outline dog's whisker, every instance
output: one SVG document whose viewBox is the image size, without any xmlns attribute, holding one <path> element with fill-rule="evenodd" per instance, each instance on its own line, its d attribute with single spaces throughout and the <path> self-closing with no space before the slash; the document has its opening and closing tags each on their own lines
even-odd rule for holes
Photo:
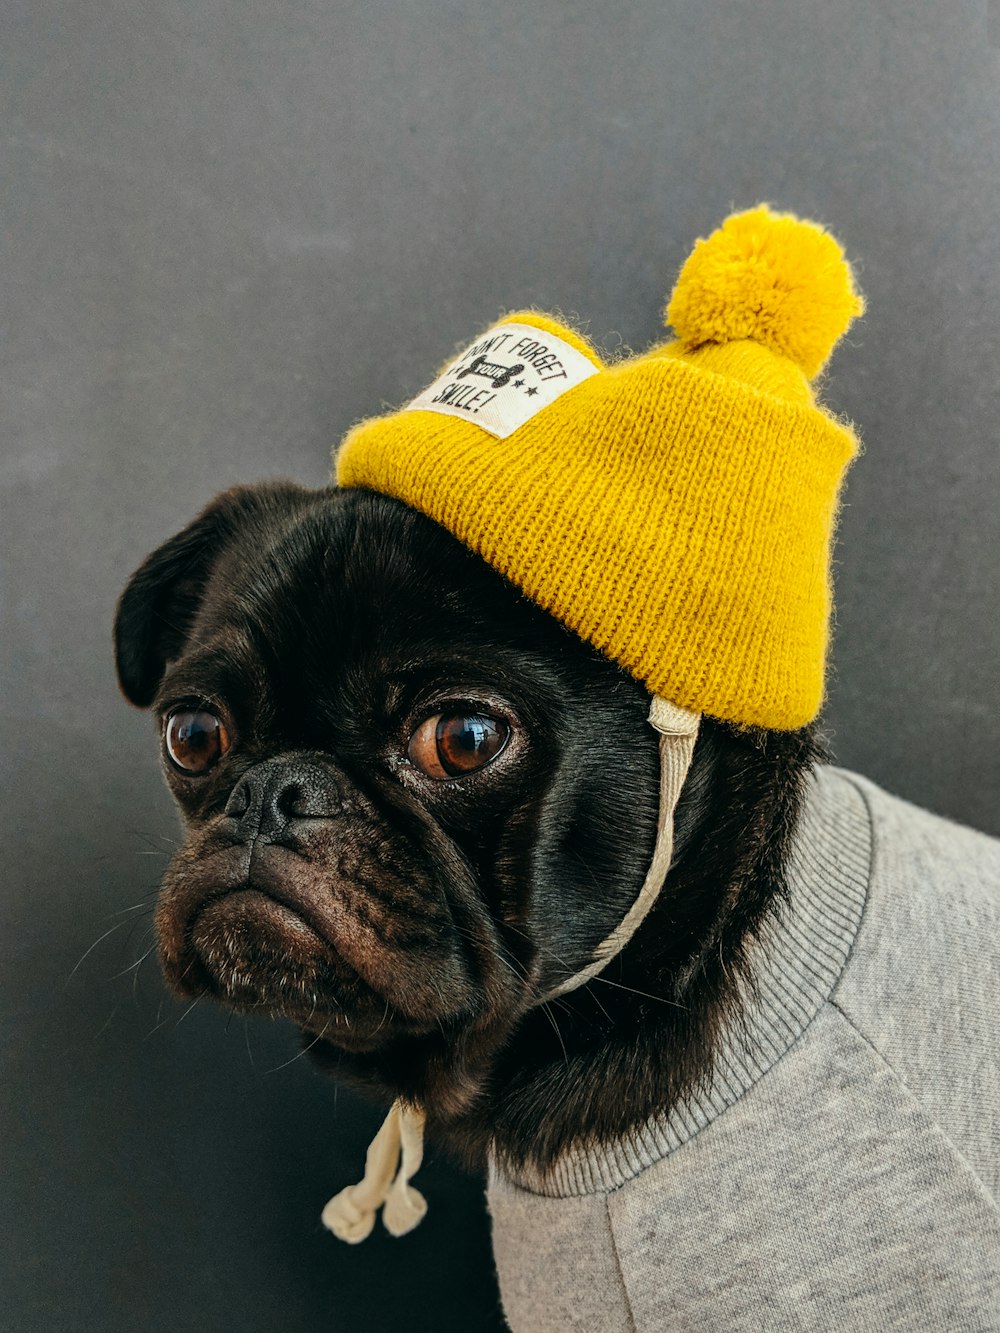
<svg viewBox="0 0 1000 1333">
<path fill-rule="evenodd" d="M 688 1012 L 690 1007 L 662 996 L 655 995 L 621 983 L 615 982 L 600 976 L 595 976 L 589 980 L 623 990 L 653 1001 Z"/>
<path fill-rule="evenodd" d="M 127 967 L 112 976 L 109 980 L 111 981 L 116 980 L 139 968 L 155 949 L 156 945 L 154 941 L 141 957 Z"/>
<path fill-rule="evenodd" d="M 244 1018 L 243 1023 L 245 1046 L 253 1073 L 257 1073 L 255 1061 L 252 1052 L 249 1035 L 249 1029 L 248 1020 Z"/>
<path fill-rule="evenodd" d="M 519 980 L 530 986 L 531 982 L 527 972 L 519 961 L 496 949 L 490 949 L 490 958 L 505 967 Z M 481 943 L 480 939 L 469 930 L 456 922 L 455 929 L 474 943 Z"/>
<path fill-rule="evenodd" d="M 555 1033 L 562 1051 L 565 1064 L 568 1069 L 569 1065 L 569 1059 L 567 1049 L 557 1022 L 547 1002 L 543 1002 L 540 1007 L 542 1012 L 546 1015 Z"/>
<path fill-rule="evenodd" d="M 94 1034 L 94 1040 L 100 1037 L 109 1026 L 117 1013 L 120 1006 L 116 1005 L 111 1011 L 99 1029 Z"/>
<path fill-rule="evenodd" d="M 153 935 L 155 943 L 155 926 L 151 919 L 141 916 L 133 916 L 128 923 L 130 927 L 127 937 L 127 944 L 130 949 L 133 945 L 133 942 L 136 931 L 138 927 L 143 927 L 142 935 L 139 937 L 143 940 L 148 936 Z"/>
<path fill-rule="evenodd" d="M 619 982 L 615 982 L 599 974 L 590 978 L 587 984 L 598 982 L 604 985 L 630 992 L 647 999 L 686 1011 L 690 1008 L 677 1001 L 645 992 Z M 568 974 L 573 975 L 577 969 L 554 951 L 542 945 L 535 943 L 535 947 L 566 969 Z M 510 924 L 508 928 L 528 940 L 527 935 Z M 601 1005 L 603 1011 L 610 1021 L 610 1017 Z M 595 996 L 595 1002 L 599 1002 Z"/>
<path fill-rule="evenodd" d="M 141 969 L 141 965 L 133 970 L 132 991 L 133 1001 L 137 1010 L 139 1006 L 138 983 Z M 160 1014 L 162 1010 L 162 999 L 157 1010 L 157 1022 L 159 1022 Z M 139 961 L 140 965 L 149 955 L 150 949 Z"/>
<path fill-rule="evenodd" d="M 133 827 L 129 827 L 128 831 L 131 835 L 145 841 L 151 848 L 153 843 L 155 837 L 169 846 L 172 852 L 176 850 L 177 846 L 176 838 L 161 834 L 157 834 L 151 835 Z M 162 848 L 153 848 L 156 854 L 162 854 Z"/>
<path fill-rule="evenodd" d="M 161 1016 L 163 1004 L 161 1000 L 157 1013 L 157 1021 L 154 1027 L 146 1035 L 143 1040 L 147 1040 L 170 1021 L 171 1014 L 161 1019 Z"/>
<path fill-rule="evenodd" d="M 495 950 L 491 954 L 493 959 L 504 966 L 521 981 L 532 988 L 532 982 L 526 970 L 518 961 Z M 575 971 L 574 967 L 552 950 L 536 943 L 534 947 L 546 954 L 571 974 Z M 614 1020 L 595 992 L 590 995 L 609 1023 L 613 1024 Z M 597 981 L 626 990 L 632 990 L 638 995 L 645 994 L 619 983 L 615 983 L 597 975 L 590 980 Z M 687 1007 L 663 997 L 648 995 L 644 997 L 653 999 L 665 1004 L 684 1009 Z M 476 940 L 472 934 L 456 923 L 456 929 L 471 939 Z M 525 939 L 529 938 L 524 933 L 508 923 L 510 929 Z M 565 1008 L 569 1011 L 564 1001 L 559 1001 Z"/>
<path fill-rule="evenodd" d="M 321 1031 L 313 1039 L 309 1044 L 305 1046 L 291 1058 L 283 1063 L 269 1070 L 265 1071 L 265 1074 L 272 1074 L 286 1068 L 293 1063 L 307 1055 L 310 1050 L 324 1037 L 333 1019 L 329 1019 Z"/>
<path fill-rule="evenodd" d="M 153 906 L 153 899 L 159 890 L 154 890 L 139 902 L 128 907 L 116 910 L 115 912 L 108 914 L 107 919 L 111 919 L 117 916 L 127 915 L 145 908 L 151 910 Z"/>
<path fill-rule="evenodd" d="M 599 996 L 594 992 L 590 992 L 591 997 L 598 1008 L 612 1026 L 614 1025 L 614 1021 L 610 1013 L 601 1001 Z M 563 1000 L 559 1002 L 567 1003 Z"/>
<path fill-rule="evenodd" d="M 130 923 L 124 920 L 113 925 L 96 939 L 87 949 L 75 965 L 67 977 L 64 985 L 64 989 L 68 986 L 73 977 L 90 954 L 101 942 L 117 930 Z"/>
<path fill-rule="evenodd" d="M 203 997 L 199 994 L 187 1007 L 175 1024 L 175 1030 L 200 1002 Z"/>
</svg>

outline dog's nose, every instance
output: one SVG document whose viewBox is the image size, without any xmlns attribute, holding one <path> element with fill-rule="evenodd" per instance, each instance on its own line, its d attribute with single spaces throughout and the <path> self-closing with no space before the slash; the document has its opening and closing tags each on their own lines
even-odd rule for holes
<svg viewBox="0 0 1000 1333">
<path fill-rule="evenodd" d="M 230 832 L 236 842 L 250 842 L 256 839 L 267 842 L 282 842 L 288 838 L 291 826 L 295 821 L 332 818 L 343 811 L 343 794 L 332 776 L 318 765 L 301 762 L 265 761 L 248 770 L 233 789 L 225 808 L 225 815 L 231 823 Z"/>
</svg>

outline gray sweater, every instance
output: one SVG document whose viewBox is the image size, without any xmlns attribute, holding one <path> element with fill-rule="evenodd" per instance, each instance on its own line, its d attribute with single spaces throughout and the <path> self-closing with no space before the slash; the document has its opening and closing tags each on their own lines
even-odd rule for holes
<svg viewBox="0 0 1000 1333">
<path fill-rule="evenodd" d="M 826 768 L 813 773 L 790 864 L 790 902 L 755 947 L 754 970 L 760 987 L 745 1040 L 728 1033 L 711 1085 L 690 1103 L 650 1122 L 630 1140 L 606 1150 L 573 1153 L 547 1178 L 502 1179 L 494 1169 L 488 1189 L 504 1310 L 515 1333 L 715 1333 L 1000 1332 L 1000 842 L 924 812 L 844 769 Z"/>
</svg>

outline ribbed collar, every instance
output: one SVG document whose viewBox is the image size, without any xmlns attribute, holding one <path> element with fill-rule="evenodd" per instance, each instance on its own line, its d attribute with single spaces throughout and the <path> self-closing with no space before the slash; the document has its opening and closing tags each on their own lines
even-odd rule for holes
<svg viewBox="0 0 1000 1333">
<path fill-rule="evenodd" d="M 598 1150 L 571 1150 L 544 1178 L 534 1171 L 505 1176 L 512 1185 L 554 1198 L 612 1191 L 682 1146 L 741 1098 L 797 1041 L 832 992 L 842 974 L 860 924 L 868 892 L 872 843 L 871 823 L 865 798 L 844 771 L 824 766 L 810 773 L 787 868 L 789 894 L 750 949 L 750 967 L 757 993 L 745 1003 L 746 1024 L 723 1032 L 709 1086 L 663 1116 L 653 1118 L 626 1140 Z M 491 1164 L 491 1180 L 498 1174 Z"/>
</svg>

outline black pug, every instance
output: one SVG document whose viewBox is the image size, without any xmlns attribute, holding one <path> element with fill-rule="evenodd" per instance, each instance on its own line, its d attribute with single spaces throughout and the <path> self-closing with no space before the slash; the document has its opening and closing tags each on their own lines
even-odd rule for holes
<svg viewBox="0 0 1000 1333">
<path fill-rule="evenodd" d="M 763 208 L 732 217 L 687 260 L 667 310 L 679 340 L 610 367 L 574 330 L 529 310 L 493 327 L 400 412 L 356 426 L 337 453 L 338 488 L 313 491 L 282 483 L 230 490 L 143 564 L 122 595 L 115 629 L 122 690 L 159 721 L 164 771 L 188 830 L 165 875 L 155 921 L 163 970 L 173 990 L 296 1022 L 313 1058 L 393 1107 L 370 1150 L 364 1179 L 329 1201 L 323 1220 L 342 1240 L 363 1240 L 376 1216 L 397 1236 L 419 1222 L 424 1201 L 408 1182 L 420 1160 L 422 1126 L 468 1165 L 487 1169 L 500 1288 L 511 1326 L 532 1333 L 704 1330 L 984 1330 L 1000 1329 L 1000 954 L 1000 844 L 913 808 L 830 764 L 815 725 L 826 645 L 829 557 L 839 480 L 858 442 L 816 402 L 811 383 L 862 304 L 839 245 L 816 225 Z"/>
<path fill-rule="evenodd" d="M 284 1015 L 303 1029 L 312 1057 L 383 1100 L 402 1097 L 428 1109 L 429 1131 L 472 1167 L 483 1167 L 488 1149 L 511 1163 L 547 1167 L 574 1142 L 617 1140 L 696 1086 L 711 1064 L 715 1032 L 735 1003 L 747 936 L 782 894 L 783 866 L 805 772 L 823 753 L 814 727 L 783 733 L 704 720 L 675 818 L 674 859 L 668 884 L 630 946 L 591 984 L 551 1005 L 538 1001 L 587 961 L 628 909 L 643 882 L 655 841 L 659 779 L 656 733 L 647 725 L 648 694 L 632 677 L 559 625 L 437 525 L 390 498 L 359 490 L 310 490 L 278 483 L 228 491 L 141 566 L 122 595 L 116 623 L 117 664 L 123 692 L 160 721 L 164 774 L 186 821 L 188 837 L 164 876 L 156 923 L 163 974 L 179 996 L 212 995 L 243 1012 Z"/>
</svg>

